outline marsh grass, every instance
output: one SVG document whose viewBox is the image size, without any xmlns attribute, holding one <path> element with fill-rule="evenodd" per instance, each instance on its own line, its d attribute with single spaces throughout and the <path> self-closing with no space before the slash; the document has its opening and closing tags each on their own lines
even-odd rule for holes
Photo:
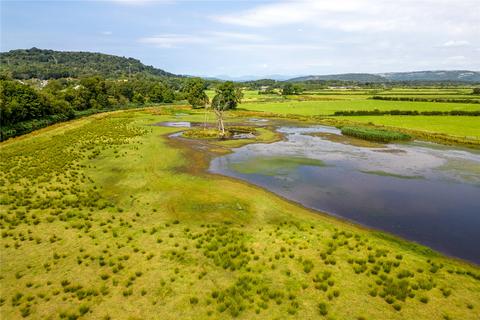
<svg viewBox="0 0 480 320">
<path fill-rule="evenodd" d="M 0 311 L 4 319 L 90 318 L 97 319 L 155 318 L 170 319 L 181 317 L 186 319 L 221 318 L 257 319 L 276 318 L 317 318 L 321 316 L 338 318 L 433 318 L 433 310 L 439 310 L 463 319 L 475 319 L 480 281 L 479 269 L 429 253 L 418 247 L 303 210 L 259 189 L 218 177 L 204 177 L 176 171 L 189 155 L 166 144 L 162 135 L 174 132 L 171 128 L 149 127 L 145 124 L 170 119 L 166 116 L 141 113 L 128 113 L 116 116 L 87 119 L 35 136 L 0 145 L 4 160 L 0 165 L 0 189 L 2 193 L 0 218 L 2 257 Z M 359 300 L 364 302 L 361 306 L 350 303 Z"/>
<path fill-rule="evenodd" d="M 412 139 L 412 136 L 399 132 L 388 130 L 376 129 L 372 128 L 362 127 L 345 126 L 341 128 L 342 135 L 350 136 L 361 139 L 378 142 L 387 143 L 395 141 L 407 141 Z"/>
</svg>

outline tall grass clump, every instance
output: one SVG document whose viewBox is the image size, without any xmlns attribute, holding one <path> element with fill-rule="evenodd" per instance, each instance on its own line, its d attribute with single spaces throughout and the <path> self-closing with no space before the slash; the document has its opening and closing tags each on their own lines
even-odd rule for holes
<svg viewBox="0 0 480 320">
<path fill-rule="evenodd" d="M 394 131 L 387 130 L 381 129 L 377 129 L 362 127 L 345 126 L 341 128 L 342 135 L 350 136 L 361 139 L 371 141 L 382 142 L 386 143 L 394 141 L 407 141 L 413 139 L 410 135 Z"/>
</svg>

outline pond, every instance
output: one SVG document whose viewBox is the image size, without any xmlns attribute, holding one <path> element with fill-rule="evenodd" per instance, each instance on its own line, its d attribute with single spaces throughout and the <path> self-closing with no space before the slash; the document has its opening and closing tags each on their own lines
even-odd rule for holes
<svg viewBox="0 0 480 320">
<path fill-rule="evenodd" d="M 324 126 L 302 127 L 283 126 L 277 129 L 285 135 L 284 141 L 268 144 L 252 144 L 235 149 L 233 153 L 213 159 L 210 168 L 211 172 L 238 178 L 262 187 L 307 207 L 331 214 L 370 227 L 388 232 L 430 247 L 446 254 L 480 264 L 480 152 L 423 142 L 381 145 L 342 136 L 338 129 Z"/>
</svg>

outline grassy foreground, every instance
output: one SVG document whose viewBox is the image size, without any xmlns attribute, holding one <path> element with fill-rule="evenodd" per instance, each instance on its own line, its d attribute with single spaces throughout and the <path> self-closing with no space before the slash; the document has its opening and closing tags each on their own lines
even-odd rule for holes
<svg viewBox="0 0 480 320">
<path fill-rule="evenodd" d="M 480 268 L 440 256 L 426 248 L 304 209 L 256 187 L 234 180 L 204 173 L 208 152 L 195 150 L 171 141 L 165 136 L 180 129 L 155 126 L 149 124 L 177 119 L 159 110 L 153 110 L 129 111 L 98 115 L 50 127 L 0 144 L 2 158 L 0 178 L 1 204 L 1 271 L 0 314 L 3 319 L 213 319 L 221 318 L 264 319 L 302 318 L 307 319 L 477 319 L 480 312 Z M 275 139 L 275 135 L 263 129 L 261 139 Z M 202 119 L 202 114 L 182 117 L 182 121 Z M 211 148 L 223 148 L 237 144 L 227 142 Z"/>
</svg>

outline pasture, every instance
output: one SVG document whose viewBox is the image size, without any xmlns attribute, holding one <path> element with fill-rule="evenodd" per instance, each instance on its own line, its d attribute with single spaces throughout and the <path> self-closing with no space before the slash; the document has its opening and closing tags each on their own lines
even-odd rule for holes
<svg viewBox="0 0 480 320">
<path fill-rule="evenodd" d="M 387 90 L 370 90 L 362 89 L 340 90 L 327 90 L 307 91 L 304 95 L 296 96 L 288 96 L 275 101 L 262 100 L 262 95 L 258 95 L 254 100 L 254 92 L 249 94 L 250 99 L 247 100 L 239 107 L 251 111 L 258 111 L 286 116 L 291 115 L 331 117 L 335 112 L 356 111 L 390 111 L 394 110 L 426 112 L 431 111 L 461 111 L 476 112 L 480 111 L 480 104 L 476 103 L 407 101 L 395 101 L 371 99 L 374 95 L 413 98 L 421 97 L 428 98 L 458 99 L 463 101 L 467 99 L 478 100 L 480 96 L 471 94 L 471 89 L 465 88 L 448 88 L 444 89 L 426 88 L 417 89 L 411 88 L 394 88 Z M 345 122 L 369 124 L 422 132 L 426 134 L 441 134 L 456 137 L 460 137 L 475 141 L 480 140 L 480 118 L 476 116 L 403 116 L 382 115 L 378 116 L 336 116 L 331 118 L 343 123 Z"/>
<path fill-rule="evenodd" d="M 56 125 L 0 144 L 2 159 L 0 180 L 2 245 L 0 310 L 4 319 L 208 319 L 227 318 L 250 319 L 278 318 L 331 319 L 478 319 L 480 304 L 480 271 L 477 267 L 445 257 L 427 248 L 378 232 L 355 226 L 324 214 L 309 211 L 261 189 L 239 181 L 204 172 L 210 156 L 227 152 L 234 143 L 212 142 L 202 152 L 190 145 L 169 139 L 168 135 L 181 129 L 151 125 L 162 121 L 202 121 L 203 113 L 163 107 L 142 110 L 107 113 Z M 258 139 L 267 142 L 279 138 L 265 127 Z"/>
</svg>

